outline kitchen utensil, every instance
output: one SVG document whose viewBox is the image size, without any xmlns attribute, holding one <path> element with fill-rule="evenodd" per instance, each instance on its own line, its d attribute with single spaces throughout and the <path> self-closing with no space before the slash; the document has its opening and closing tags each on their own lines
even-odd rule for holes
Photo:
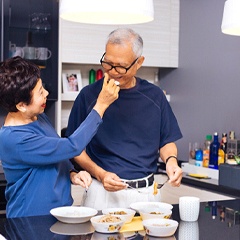
<svg viewBox="0 0 240 240">
<path fill-rule="evenodd" d="M 83 206 L 86 200 L 87 196 L 88 189 L 86 187 L 82 197 L 81 206 Z"/>
<path fill-rule="evenodd" d="M 168 177 L 166 181 L 162 183 L 158 183 L 157 188 L 157 189 L 161 189 L 165 184 L 166 183 L 167 183 L 169 179 Z"/>
</svg>

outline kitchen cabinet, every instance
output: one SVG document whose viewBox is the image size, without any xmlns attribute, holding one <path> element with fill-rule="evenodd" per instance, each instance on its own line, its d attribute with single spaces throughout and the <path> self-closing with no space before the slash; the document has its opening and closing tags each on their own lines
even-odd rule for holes
<svg viewBox="0 0 240 240">
<path fill-rule="evenodd" d="M 40 48 L 47 48 L 51 53 L 51 57 L 46 60 L 40 60 L 38 54 L 29 60 L 32 61 L 40 67 L 42 80 L 45 87 L 49 92 L 46 111 L 53 125 L 55 125 L 56 107 L 56 102 L 58 98 L 58 13 L 59 4 L 58 0 L 44 0 L 40 1 L 36 0 L 1 0 L 1 26 L 3 26 L 1 29 L 1 61 L 15 55 L 18 50 L 23 58 L 27 58 L 26 53 L 23 53 L 23 47 L 30 46 L 36 50 Z M 2 109 L 0 112 L 0 122 L 2 125 L 4 113 Z"/>
<path fill-rule="evenodd" d="M 138 73 L 140 77 L 144 78 L 153 82 L 158 78 L 158 72 L 159 68 L 174 68 L 178 67 L 178 51 L 179 29 L 179 10 L 180 0 L 171 0 L 167 1 L 163 0 L 154 0 L 155 18 L 153 22 L 141 24 L 123 26 L 113 25 L 84 24 L 66 21 L 61 19 L 59 21 L 59 94 L 57 118 L 57 129 L 59 133 L 62 128 L 66 127 L 68 115 L 73 102 L 76 97 L 77 93 L 69 94 L 63 94 L 62 86 L 62 72 L 70 70 L 74 71 L 79 70 L 83 81 L 83 86 L 88 84 L 88 76 L 89 70 L 93 68 L 96 72 L 101 67 L 99 61 L 105 50 L 105 44 L 108 34 L 113 30 L 119 27 L 128 27 L 133 29 L 141 35 L 144 41 L 144 46 L 143 55 L 145 56 L 145 60 L 143 66 Z"/>
</svg>

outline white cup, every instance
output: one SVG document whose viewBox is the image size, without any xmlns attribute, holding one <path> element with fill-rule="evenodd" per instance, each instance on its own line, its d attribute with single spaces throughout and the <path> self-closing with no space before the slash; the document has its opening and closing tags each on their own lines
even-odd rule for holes
<svg viewBox="0 0 240 240">
<path fill-rule="evenodd" d="M 38 48 L 37 49 L 37 53 L 39 61 L 40 60 L 46 60 L 50 58 L 52 54 L 51 51 L 46 48 L 42 47 Z"/>
<path fill-rule="evenodd" d="M 197 197 L 188 196 L 184 196 L 179 198 L 179 209 L 180 217 L 182 221 L 186 221 L 190 222 L 197 221 L 198 219 L 200 208 L 200 199 Z"/>
<path fill-rule="evenodd" d="M 24 52 L 22 47 L 16 47 L 15 50 L 15 54 L 14 52 L 13 57 L 18 56 L 22 57 L 23 59 L 24 55 Z"/>
<path fill-rule="evenodd" d="M 198 221 L 192 222 L 187 222 L 181 221 L 179 225 L 178 235 L 178 239 L 181 240 L 199 240 L 199 230 Z"/>
<path fill-rule="evenodd" d="M 33 60 L 34 59 L 38 59 L 37 49 L 34 47 L 23 47 L 24 54 L 24 58 L 27 59 Z"/>
</svg>

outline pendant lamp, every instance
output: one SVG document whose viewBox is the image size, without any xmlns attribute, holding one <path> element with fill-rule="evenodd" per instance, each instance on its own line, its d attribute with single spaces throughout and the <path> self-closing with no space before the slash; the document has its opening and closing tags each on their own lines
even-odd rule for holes
<svg viewBox="0 0 240 240">
<path fill-rule="evenodd" d="M 223 33 L 226 34 L 240 36 L 240 0 L 228 0 L 225 2 L 224 9 L 222 23 L 222 24 L 221 28 Z"/>
<path fill-rule="evenodd" d="M 65 20 L 76 22 L 84 23 L 97 24 L 133 24 L 149 22 L 154 19 L 154 13 L 153 0 L 61 0 L 60 5 L 60 17 Z"/>
</svg>

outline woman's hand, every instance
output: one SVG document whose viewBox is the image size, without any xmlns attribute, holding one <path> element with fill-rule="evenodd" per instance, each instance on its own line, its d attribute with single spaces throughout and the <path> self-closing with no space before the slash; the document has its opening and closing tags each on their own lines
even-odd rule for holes
<svg viewBox="0 0 240 240">
<path fill-rule="evenodd" d="M 80 171 L 79 173 L 73 172 L 70 173 L 70 177 L 72 184 L 76 185 L 80 185 L 85 188 L 87 188 L 91 185 L 92 181 L 92 178 L 90 174 L 86 171 Z"/>
<path fill-rule="evenodd" d="M 113 79 L 109 79 L 109 77 L 107 73 L 104 74 L 104 79 L 102 89 L 98 96 L 96 104 L 94 107 L 94 108 L 99 114 L 102 117 L 105 111 L 109 106 L 112 103 L 117 99 L 118 99 L 118 95 L 120 88 L 116 83 L 115 85 L 115 80 Z"/>
</svg>

